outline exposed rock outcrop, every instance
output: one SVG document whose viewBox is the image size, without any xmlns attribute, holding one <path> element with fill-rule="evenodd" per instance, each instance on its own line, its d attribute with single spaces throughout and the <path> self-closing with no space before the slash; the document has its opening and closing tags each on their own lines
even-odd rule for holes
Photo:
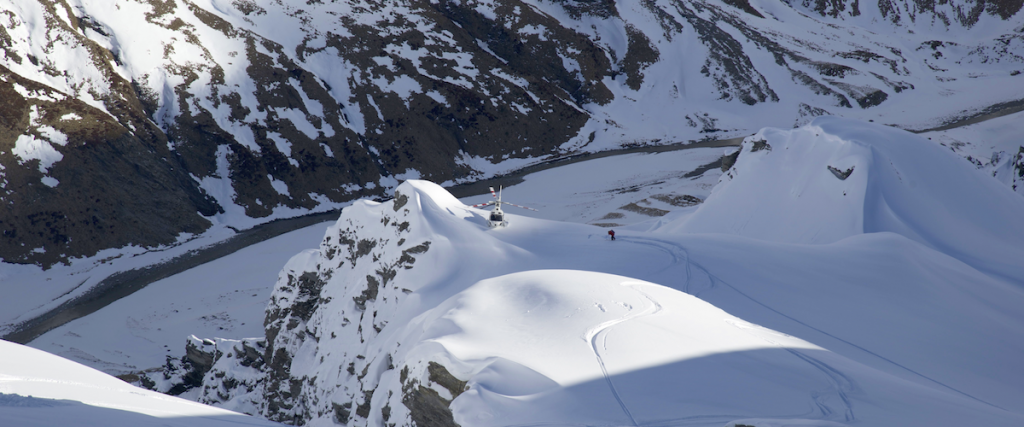
<svg viewBox="0 0 1024 427">
<path fill-rule="evenodd" d="M 437 263 L 421 205 L 432 202 L 406 183 L 395 194 L 395 198 L 383 205 L 365 201 L 346 209 L 336 225 L 330 228 L 319 249 L 307 251 L 294 257 L 283 270 L 266 311 L 265 337 L 241 340 L 224 339 L 191 341 L 181 363 L 169 363 L 158 389 L 176 391 L 195 390 L 192 395 L 200 401 L 263 416 L 274 421 L 296 424 L 327 416 L 342 424 L 363 425 L 371 418 L 384 418 L 389 424 L 454 425 L 448 404 L 466 387 L 437 361 L 399 358 L 401 341 L 380 337 L 390 320 L 402 322 L 403 314 L 397 307 L 414 295 L 414 289 L 429 283 L 430 276 L 416 270 L 416 265 Z M 201 387 L 190 379 L 202 373 Z"/>
</svg>

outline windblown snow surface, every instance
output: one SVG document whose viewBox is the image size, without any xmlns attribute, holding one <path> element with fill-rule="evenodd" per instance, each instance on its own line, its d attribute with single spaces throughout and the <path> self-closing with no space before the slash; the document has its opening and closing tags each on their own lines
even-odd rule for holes
<svg viewBox="0 0 1024 427">
<path fill-rule="evenodd" d="M 93 369 L 42 351 L 0 340 L 0 426 L 33 427 L 71 426 L 86 427 L 132 426 L 137 427 L 193 427 L 266 426 L 279 425 L 267 421 L 134 387 L 118 379 Z"/>
<path fill-rule="evenodd" d="M 616 241 L 607 240 L 604 228 L 510 215 L 508 228 L 488 229 L 484 211 L 467 207 L 435 184 L 409 180 L 397 188 L 395 199 L 385 203 L 362 201 L 346 209 L 318 248 L 295 255 L 282 272 L 267 311 L 266 338 L 215 341 L 223 354 L 206 375 L 200 401 L 269 418 L 318 425 L 444 425 L 453 421 L 464 426 L 553 425 L 959 426 L 968 425 L 1024 425 L 1024 311 L 1024 199 L 943 147 L 903 131 L 853 120 L 825 117 L 794 130 L 765 129 L 744 141 L 738 160 L 700 207 L 673 213 L 642 230 L 621 230 Z M 259 348 L 260 361 L 241 355 Z"/>
</svg>

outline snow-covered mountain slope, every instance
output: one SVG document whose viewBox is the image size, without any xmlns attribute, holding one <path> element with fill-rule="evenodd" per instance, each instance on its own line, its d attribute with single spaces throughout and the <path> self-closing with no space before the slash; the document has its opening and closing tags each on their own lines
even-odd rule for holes
<svg viewBox="0 0 1024 427">
<path fill-rule="evenodd" d="M 323 225 L 268 241 L 236 254 L 157 283 L 94 314 L 56 329 L 33 341 L 31 345 L 114 375 L 123 375 L 161 367 L 164 363 L 164 355 L 179 353 L 182 337 L 190 335 L 239 337 L 261 335 L 263 310 L 274 282 L 276 270 L 294 254 L 322 236 Z M 506 200 L 538 208 L 539 212 L 516 210 L 517 214 L 552 220 L 612 226 L 621 233 L 625 224 L 637 223 L 636 230 L 647 230 L 651 225 L 641 223 L 674 208 L 672 217 L 683 215 L 698 206 L 682 209 L 664 201 L 687 200 L 687 196 L 705 199 L 721 174 L 717 167 L 695 177 L 693 172 L 718 159 L 724 150 L 735 149 L 701 148 L 654 154 L 634 154 L 592 160 L 527 175 L 524 182 L 504 189 Z M 922 135 L 953 149 L 962 156 L 978 159 L 1009 151 L 1021 144 L 1021 121 L 1014 115 L 962 128 Z M 18 299 L 0 300 L 4 305 L 0 313 L 12 315 L 47 298 L 21 292 Z M 467 205 L 485 202 L 492 197 L 488 194 L 460 199 Z M 3 284 L 29 280 L 23 276 L 10 276 L 0 280 Z M 56 267 L 46 273 L 59 273 L 62 267 Z"/>
<path fill-rule="evenodd" d="M 7 426 L 32 427 L 73 426 L 92 427 L 120 426 L 185 427 L 270 426 L 281 425 L 264 420 L 134 387 L 103 373 L 42 351 L 0 340 L 0 424 Z"/>
<path fill-rule="evenodd" d="M 1018 193 L 1024 196 L 1024 113 L 1016 113 L 960 128 L 926 133 L 922 135 L 959 154 L 981 170 L 989 174 Z"/>
<path fill-rule="evenodd" d="M 4 190 L 0 256 L 4 261 L 49 264 L 128 244 L 148 246 L 172 244 L 181 232 L 196 233 L 215 225 L 247 226 L 266 219 L 331 208 L 361 196 L 382 196 L 402 179 L 421 177 L 444 183 L 478 179 L 535 159 L 568 152 L 742 135 L 768 125 L 801 124 L 820 114 L 846 115 L 919 128 L 1024 96 L 1019 82 L 1023 64 L 1018 2 L 959 0 L 937 3 L 880 2 L 876 5 L 841 2 L 670 0 L 637 2 L 517 1 L 284 2 L 277 0 L 102 1 L 98 0 L 3 0 L 0 4 L 0 92 L 7 101 L 0 111 L 0 177 Z"/>
<path fill-rule="evenodd" d="M 947 149 L 924 138 L 888 127 L 832 117 L 824 117 L 796 130 L 765 129 L 745 140 L 737 162 L 724 176 L 705 204 L 688 217 L 663 226 L 667 232 L 728 233 L 772 241 L 815 244 L 836 242 L 844 238 L 864 233 L 893 232 L 949 255 L 983 272 L 1024 284 L 1024 222 L 1020 221 L 1024 199 L 1013 193 L 1012 189 L 973 167 Z"/>
<path fill-rule="evenodd" d="M 906 152 L 962 162 L 950 151 L 920 142 L 915 135 L 837 119 L 823 119 L 794 131 L 764 130 L 771 152 L 753 151 L 755 138 L 749 139 L 730 173 L 701 207 L 671 217 L 652 231 L 622 231 L 615 243 L 605 239 L 604 228 L 511 216 L 509 228 L 488 229 L 482 211 L 468 208 L 435 185 L 411 180 L 399 187 L 393 200 L 385 203 L 359 202 L 346 210 L 318 248 L 296 255 L 282 272 L 267 311 L 265 338 L 193 340 L 186 360 L 169 375 L 204 375 L 199 400 L 279 420 L 309 424 L 494 425 L 554 423 L 671 423 L 719 426 L 731 422 L 768 426 L 792 418 L 807 425 L 908 425 L 1019 424 L 1024 416 L 1023 371 L 1015 359 L 1024 351 L 1024 288 L 1020 267 L 1006 266 L 1003 242 L 1019 240 L 1024 233 L 1007 223 L 998 239 L 982 232 L 976 240 L 993 239 L 993 246 L 948 247 L 900 230 L 863 230 L 829 240 L 796 243 L 718 233 L 694 234 L 685 229 L 704 213 L 724 209 L 761 190 L 740 191 L 743 175 L 800 189 L 821 181 L 814 161 L 778 161 L 779 168 L 760 167 L 786 152 L 865 160 L 843 181 L 865 201 L 894 189 L 869 166 L 882 163 L 927 190 L 919 199 L 953 200 L 959 189 L 928 183 L 929 174 L 901 162 Z M 767 199 L 762 213 L 780 227 L 847 230 L 850 213 L 826 215 L 840 200 L 818 196 L 814 209 L 784 211 L 785 200 Z M 1024 207 L 1005 201 L 1020 199 L 1006 187 L 990 190 L 972 177 L 980 173 L 964 165 L 947 169 L 948 179 L 965 187 L 976 186 L 977 204 L 1023 213 Z M 1003 218 L 956 209 L 959 216 L 945 226 L 982 230 Z M 900 212 L 903 218 L 922 218 L 930 204 Z M 860 148 L 874 157 L 848 155 Z"/>
<path fill-rule="evenodd" d="M 205 337 L 249 337 L 262 335 L 264 312 L 279 271 L 293 255 L 321 240 L 330 221 L 259 243 L 230 255 L 156 282 L 89 315 L 67 323 L 31 341 L 28 345 L 123 378 L 128 378 L 141 371 L 158 371 L 166 364 L 165 355 L 179 356 L 182 338 L 193 334 Z M 547 219 L 572 222 L 622 225 L 648 220 L 678 206 L 669 203 L 707 197 L 722 171 L 714 167 L 697 176 L 694 171 L 720 158 L 723 148 L 699 148 L 660 153 L 623 155 L 585 161 L 528 175 L 524 182 L 504 191 L 506 200 L 536 207 L 541 211 L 517 211 Z M 9 324 L 38 314 L 40 304 L 54 304 L 50 299 L 66 293 L 65 299 L 78 296 L 66 289 L 88 287 L 89 283 L 81 284 L 84 277 L 103 278 L 110 272 L 99 270 L 83 271 L 77 261 L 72 267 L 56 266 L 40 276 L 25 274 L 0 277 L 0 294 L 18 294 L 18 298 L 0 299 L 0 333 Z M 63 285 L 54 283 L 66 279 L 68 288 L 53 295 L 48 292 Z M 126 254 L 120 260 L 142 261 L 145 255 Z M 469 205 L 487 201 L 479 196 L 460 200 Z M 24 286 L 34 280 L 39 286 Z"/>
</svg>

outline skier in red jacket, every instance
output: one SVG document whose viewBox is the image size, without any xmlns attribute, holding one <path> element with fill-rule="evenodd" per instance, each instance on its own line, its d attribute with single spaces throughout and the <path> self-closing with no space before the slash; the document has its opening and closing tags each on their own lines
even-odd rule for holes
<svg viewBox="0 0 1024 427">
<path fill-rule="evenodd" d="M 608 232 L 608 236 L 609 234 L 611 240 L 614 241 L 615 239 L 615 231 L 613 230 L 609 230 Z"/>
</svg>

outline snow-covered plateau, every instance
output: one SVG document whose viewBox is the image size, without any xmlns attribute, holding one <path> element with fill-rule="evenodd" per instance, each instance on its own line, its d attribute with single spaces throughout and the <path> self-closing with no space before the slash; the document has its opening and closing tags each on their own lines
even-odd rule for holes
<svg viewBox="0 0 1024 427">
<path fill-rule="evenodd" d="M 1014 425 L 1024 424 L 1024 371 L 1019 362 L 1024 339 L 1024 198 L 942 145 L 901 130 L 855 120 L 824 117 L 792 130 L 766 128 L 744 141 L 737 158 L 703 202 L 652 220 L 619 228 L 614 242 L 597 226 L 532 218 L 508 212 L 508 227 L 489 228 L 486 211 L 469 207 L 432 182 L 407 180 L 387 203 L 360 201 L 345 209 L 317 248 L 300 252 L 282 269 L 266 310 L 263 337 L 190 338 L 187 355 L 150 375 L 152 388 L 182 392 L 202 402 L 289 423 L 311 425 L 627 425 L 770 426 L 909 425 L 913 426 Z"/>
</svg>

